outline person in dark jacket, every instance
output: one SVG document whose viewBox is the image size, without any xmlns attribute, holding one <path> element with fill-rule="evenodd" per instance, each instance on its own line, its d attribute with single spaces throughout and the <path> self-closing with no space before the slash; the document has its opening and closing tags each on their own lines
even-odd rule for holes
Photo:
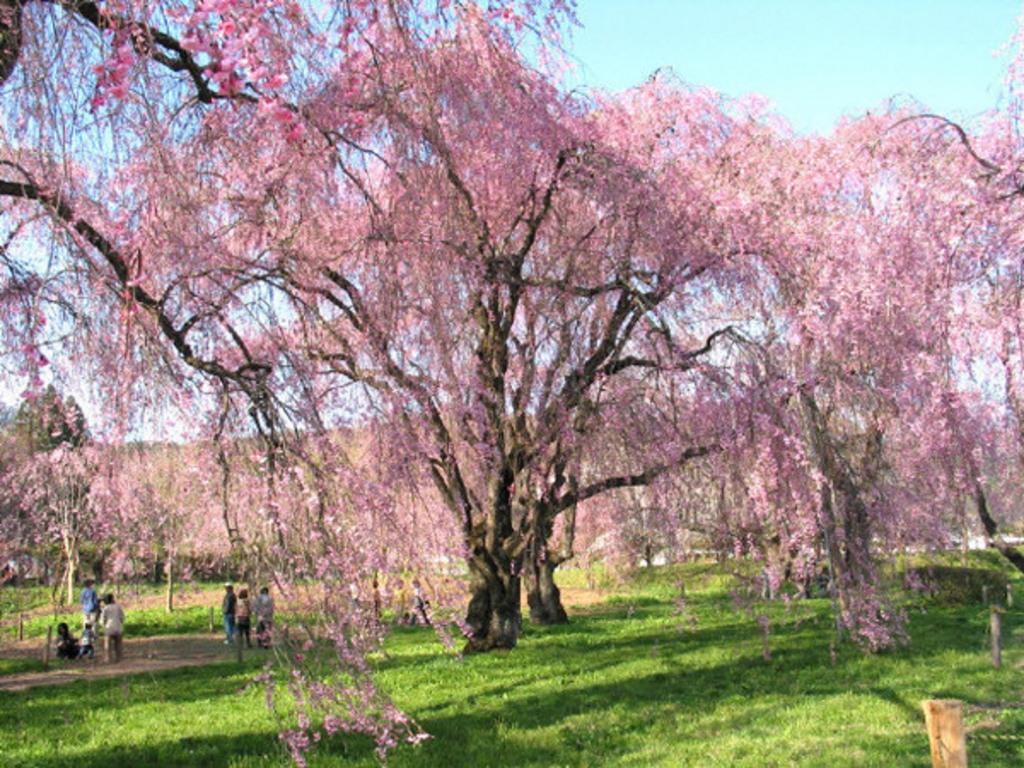
<svg viewBox="0 0 1024 768">
<path fill-rule="evenodd" d="M 58 658 L 71 659 L 77 659 L 79 654 L 79 648 L 77 639 L 71 634 L 67 623 L 62 622 L 57 626 L 56 653 Z"/>
<path fill-rule="evenodd" d="M 225 644 L 231 645 L 235 632 L 235 619 L 237 607 L 237 596 L 235 595 L 232 582 L 225 583 L 225 593 L 222 602 L 222 614 L 226 637 Z"/>
</svg>

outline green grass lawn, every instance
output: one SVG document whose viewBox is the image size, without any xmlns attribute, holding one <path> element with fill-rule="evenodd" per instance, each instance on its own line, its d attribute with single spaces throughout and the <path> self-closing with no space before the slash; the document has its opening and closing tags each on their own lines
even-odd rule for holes
<svg viewBox="0 0 1024 768">
<path fill-rule="evenodd" d="M 594 765 L 821 766 L 928 766 L 930 762 L 920 703 L 928 698 L 957 698 L 967 703 L 972 766 L 1024 765 L 1024 741 L 982 740 L 978 735 L 1024 735 L 1024 613 L 1009 611 L 1004 617 L 1007 640 L 1002 669 L 992 669 L 988 656 L 987 611 L 978 605 L 913 612 L 911 646 L 871 657 L 848 643 L 831 650 L 830 608 L 824 599 L 771 605 L 770 661 L 764 658 L 763 636 L 753 616 L 733 608 L 724 579 L 704 566 L 644 571 L 631 582 L 628 594 L 593 612 L 576 615 L 569 626 L 527 629 L 519 647 L 511 652 L 456 658 L 425 629 L 398 628 L 388 643 L 388 657 L 377 661 L 381 685 L 433 738 L 420 745 L 398 747 L 388 759 L 393 766 L 590 766 Z M 0 766 L 287 765 L 276 736 L 280 725 L 265 707 L 259 687 L 240 693 L 259 666 L 256 659 L 243 665 L 227 664 L 0 693 Z M 313 754 L 311 766 L 377 764 L 369 740 L 349 736 L 333 738 Z M 683 627 L 671 601 L 678 578 L 686 579 L 690 610 L 698 617 L 695 632 Z"/>
</svg>

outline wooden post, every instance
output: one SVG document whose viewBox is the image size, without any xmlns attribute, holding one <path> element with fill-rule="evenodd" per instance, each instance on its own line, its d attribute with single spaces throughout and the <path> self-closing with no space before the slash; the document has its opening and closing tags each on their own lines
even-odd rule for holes
<svg viewBox="0 0 1024 768">
<path fill-rule="evenodd" d="M 172 613 L 174 609 L 173 598 L 174 583 L 173 556 L 169 554 L 165 564 L 166 580 L 165 609 L 167 613 Z"/>
<path fill-rule="evenodd" d="M 992 607 L 990 615 L 991 643 L 991 655 L 993 668 L 1001 668 L 1001 612 L 998 608 Z"/>
<path fill-rule="evenodd" d="M 20 611 L 19 615 L 18 632 L 18 640 L 20 641 L 24 640 L 24 613 Z"/>
<path fill-rule="evenodd" d="M 214 610 L 213 606 L 209 606 L 209 630 L 212 634 L 214 631 Z"/>
<path fill-rule="evenodd" d="M 1006 589 L 1006 604 L 1008 608 L 1013 608 L 1013 585 L 1008 583 Z"/>
<path fill-rule="evenodd" d="M 967 762 L 966 735 L 963 724 L 963 702 L 956 700 L 929 700 L 922 702 L 929 738 L 933 768 L 966 768 Z"/>
<path fill-rule="evenodd" d="M 50 651 L 52 640 L 52 627 L 48 627 L 47 632 L 46 641 L 42 655 L 42 662 L 44 669 L 49 669 Z"/>
</svg>

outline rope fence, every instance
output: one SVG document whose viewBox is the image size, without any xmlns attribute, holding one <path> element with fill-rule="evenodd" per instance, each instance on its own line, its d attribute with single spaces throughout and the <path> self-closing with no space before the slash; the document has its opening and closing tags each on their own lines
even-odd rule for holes
<svg viewBox="0 0 1024 768">
<path fill-rule="evenodd" d="M 980 741 L 1024 743 L 1024 734 L 1009 734 L 985 733 L 969 730 L 964 726 L 964 702 L 957 700 L 927 700 L 922 703 L 929 740 L 933 768 L 965 768 L 968 764 L 968 743 Z"/>
</svg>

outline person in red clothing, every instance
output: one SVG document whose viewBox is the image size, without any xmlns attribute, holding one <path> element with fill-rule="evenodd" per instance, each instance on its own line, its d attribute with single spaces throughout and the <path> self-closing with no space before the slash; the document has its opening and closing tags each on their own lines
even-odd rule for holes
<svg viewBox="0 0 1024 768">
<path fill-rule="evenodd" d="M 249 598 L 247 589 L 241 589 L 238 595 L 235 614 L 236 630 L 240 636 L 239 643 L 243 638 L 247 647 L 252 648 L 251 638 L 250 634 L 251 624 L 252 606 Z"/>
</svg>

